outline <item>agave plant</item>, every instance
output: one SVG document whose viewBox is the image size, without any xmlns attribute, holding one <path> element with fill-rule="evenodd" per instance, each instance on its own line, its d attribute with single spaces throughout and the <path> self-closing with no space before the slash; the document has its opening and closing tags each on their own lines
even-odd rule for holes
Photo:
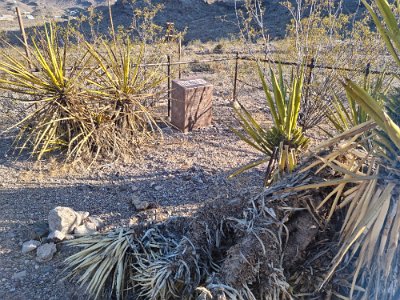
<svg viewBox="0 0 400 300">
<path fill-rule="evenodd" d="M 309 140 L 304 134 L 302 128 L 298 126 L 298 121 L 303 85 L 303 74 L 302 70 L 298 76 L 292 76 L 290 87 L 286 86 L 282 70 L 279 65 L 279 73 L 277 77 L 272 69 L 270 70 L 272 85 L 272 92 L 268 86 L 261 67 L 258 65 L 258 71 L 266 98 L 266 102 L 272 116 L 273 124 L 269 129 L 263 128 L 239 102 L 234 102 L 234 109 L 245 133 L 232 129 L 240 138 L 254 148 L 263 153 L 266 157 L 251 163 L 243 167 L 229 177 L 235 176 L 255 166 L 268 162 L 268 167 L 266 172 L 265 183 L 267 184 L 271 177 L 275 169 L 277 169 L 276 175 L 293 171 L 297 163 L 297 153 L 308 145 Z"/>
<path fill-rule="evenodd" d="M 18 128 L 19 130 L 15 143 L 19 150 L 30 149 L 32 155 L 40 159 L 46 153 L 57 150 L 65 150 L 68 156 L 78 156 L 84 150 L 90 148 L 94 131 L 91 120 L 93 116 L 86 108 L 87 104 L 81 88 L 82 84 L 91 73 L 84 70 L 90 61 L 88 53 L 83 53 L 72 66 L 67 67 L 66 62 L 69 48 L 66 39 L 63 46 L 60 46 L 60 38 L 51 24 L 44 26 L 44 34 L 32 40 L 32 63 L 34 70 L 27 66 L 28 57 L 15 48 L 18 58 L 8 54 L 3 54 L 4 59 L 0 61 L 0 70 L 6 73 L 6 77 L 0 79 L 0 89 L 11 92 L 13 98 L 27 104 L 31 104 L 27 110 L 27 115 L 10 129 Z"/>
</svg>

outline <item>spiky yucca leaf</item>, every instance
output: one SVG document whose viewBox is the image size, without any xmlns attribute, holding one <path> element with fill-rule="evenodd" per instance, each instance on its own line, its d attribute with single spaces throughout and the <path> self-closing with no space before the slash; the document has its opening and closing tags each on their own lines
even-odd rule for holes
<svg viewBox="0 0 400 300">
<path fill-rule="evenodd" d="M 154 286 L 162 290 L 162 286 L 159 285 L 160 281 L 154 282 L 153 278 L 148 278 L 147 273 L 154 271 L 147 268 L 149 264 L 153 266 L 152 268 L 160 266 L 155 263 L 162 255 L 167 262 L 166 255 L 178 244 L 172 237 L 163 235 L 157 226 L 150 228 L 138 226 L 136 229 L 118 229 L 107 234 L 102 234 L 75 239 L 67 242 L 68 245 L 84 248 L 65 260 L 67 274 L 66 278 L 78 278 L 77 282 L 86 289 L 87 294 L 95 299 L 114 296 L 118 299 L 125 299 L 134 289 L 137 294 L 143 293 L 143 285 L 147 285 Z M 155 291 L 151 291 L 145 290 L 150 293 L 157 294 Z M 164 274 L 160 272 L 161 276 Z"/>
<path fill-rule="evenodd" d="M 397 156 L 400 150 L 400 129 L 399 125 L 394 122 L 386 112 L 384 107 L 374 99 L 363 89 L 350 80 L 346 80 L 345 85 L 346 90 L 349 95 L 370 115 L 379 126 L 382 130 L 380 137 L 382 145 L 388 144 L 385 150 L 389 152 L 397 159 Z"/>
<path fill-rule="evenodd" d="M 299 76 L 292 76 L 292 82 L 289 88 L 284 82 L 282 69 L 279 66 L 279 74 L 278 79 L 271 68 L 272 91 L 270 91 L 260 65 L 257 65 L 260 78 L 266 98 L 266 102 L 273 118 L 273 125 L 268 129 L 264 129 L 252 116 L 243 105 L 236 101 L 233 107 L 244 131 L 243 133 L 235 129 L 231 129 L 242 140 L 257 150 L 263 153 L 267 158 L 261 159 L 244 166 L 229 176 L 233 177 L 249 169 L 268 161 L 269 162 L 266 174 L 265 185 L 269 182 L 271 175 L 276 167 L 278 171 L 275 175 L 278 176 L 284 172 L 292 172 L 297 164 L 297 152 L 307 147 L 309 140 L 297 123 L 300 109 L 303 84 L 303 72 L 301 71 Z"/>
<path fill-rule="evenodd" d="M 348 291 L 349 297 L 335 294 L 346 299 L 374 299 L 378 297 L 392 297 L 400 287 L 400 283 L 397 277 L 397 261 L 400 256 L 400 251 L 397 247 L 398 239 L 400 232 L 400 216 L 398 208 L 398 197 L 400 190 L 397 186 L 399 177 L 393 177 L 392 171 L 387 170 L 385 160 L 377 155 L 376 147 L 367 151 L 363 146 L 365 140 L 373 139 L 373 135 L 364 134 L 369 130 L 373 129 L 372 120 L 340 135 L 342 139 L 337 138 L 323 144 L 324 148 L 332 148 L 326 155 L 318 157 L 300 172 L 305 172 L 315 168 L 317 173 L 324 171 L 335 175 L 334 179 L 313 184 L 309 184 L 288 188 L 287 191 L 326 187 L 331 185 L 332 191 L 321 202 L 316 209 L 320 210 L 324 206 L 330 206 L 328 213 L 322 216 L 328 223 L 337 210 L 345 209 L 345 215 L 341 232 L 341 240 L 340 247 L 333 261 L 330 269 L 321 287 L 334 275 L 338 268 L 347 266 L 352 274 L 351 278 L 342 278 L 340 273 L 335 275 L 340 277 L 344 288 Z M 349 280 L 348 284 L 344 280 Z M 315 149 L 321 150 L 321 147 Z"/>
<path fill-rule="evenodd" d="M 353 97 L 353 94 L 346 92 L 346 97 L 343 101 L 338 95 L 334 95 L 332 103 L 326 110 L 326 116 L 337 132 L 343 132 L 355 126 L 363 123 L 369 120 L 370 117 L 366 111 L 357 103 Z M 383 101 L 387 99 L 386 96 L 391 85 L 393 78 L 386 81 L 387 77 L 384 73 L 379 76 L 373 81 L 370 77 L 364 79 L 364 90 L 368 91 L 372 98 L 382 105 L 383 105 Z M 330 136 L 334 136 L 331 133 L 327 132 Z"/>
<path fill-rule="evenodd" d="M 144 58 L 144 44 L 138 49 L 137 45 L 133 45 L 128 37 L 124 42 L 120 41 L 115 44 L 110 45 L 104 42 L 96 47 L 86 42 L 86 47 L 96 62 L 98 69 L 98 76 L 89 81 L 95 87 L 87 92 L 103 104 L 111 107 L 110 112 L 107 116 L 119 129 L 120 138 L 130 140 L 138 144 L 147 139 L 152 137 L 154 132 L 161 133 L 152 107 L 158 99 L 161 93 L 157 88 L 165 78 L 160 71 L 158 67 L 148 69 L 142 66 Z"/>
<path fill-rule="evenodd" d="M 6 72 L 6 77 L 0 80 L 0 89 L 11 91 L 14 99 L 27 103 L 35 103 L 34 109 L 28 109 L 27 116 L 9 129 L 18 128 L 19 132 L 15 144 L 22 150 L 29 148 L 32 155 L 39 159 L 46 153 L 56 150 L 66 150 L 69 155 L 78 155 L 89 147 L 94 130 L 92 123 L 92 113 L 87 111 L 87 100 L 82 93 L 80 86 L 91 73 L 83 71 L 90 61 L 87 52 L 78 58 L 70 70 L 66 68 L 66 57 L 68 53 L 67 42 L 64 42 L 64 46 L 60 47 L 57 33 L 51 24 L 44 27 L 44 35 L 39 39 L 33 39 L 32 56 L 31 62 L 36 70 L 30 69 L 25 63 L 28 59 L 26 55 L 16 50 L 21 59 L 4 53 L 4 58 L 0 63 L 0 71 Z"/>
<path fill-rule="evenodd" d="M 112 280 L 112 289 L 115 289 L 115 294 L 118 300 L 123 298 L 127 288 L 132 287 L 129 277 L 129 267 L 133 259 L 131 252 L 137 248 L 133 247 L 137 242 L 130 231 L 121 231 L 112 232 L 107 236 L 101 235 L 85 237 L 74 240 L 68 242 L 69 245 L 84 248 L 84 249 L 69 257 L 65 261 L 70 272 L 66 278 L 75 277 L 79 277 L 78 283 L 86 287 L 86 292 L 90 295 L 97 299 L 105 292 L 105 288 L 107 281 Z M 137 253 L 134 255 L 141 255 Z"/>
</svg>

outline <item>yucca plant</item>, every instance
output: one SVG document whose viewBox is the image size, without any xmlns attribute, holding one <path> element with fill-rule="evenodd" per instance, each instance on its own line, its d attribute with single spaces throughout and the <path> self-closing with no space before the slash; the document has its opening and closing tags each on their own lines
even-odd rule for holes
<svg viewBox="0 0 400 300">
<path fill-rule="evenodd" d="M 334 95 L 331 105 L 326 108 L 326 117 L 337 132 L 341 133 L 355 126 L 363 123 L 369 120 L 370 118 L 366 111 L 355 101 L 351 94 L 345 92 L 345 99 L 343 99 L 338 95 Z M 379 103 L 383 105 L 392 82 L 393 78 L 392 78 L 385 83 L 387 76 L 383 73 L 373 80 L 369 77 L 364 79 L 364 89 Z M 332 133 L 323 130 L 331 136 L 333 136 Z"/>
<path fill-rule="evenodd" d="M 398 97 L 386 98 L 383 106 L 378 103 L 368 92 L 358 86 L 350 80 L 346 80 L 345 85 L 346 91 L 353 96 L 355 100 L 375 121 L 382 130 L 380 137 L 382 141 L 381 145 L 384 149 L 386 153 L 390 153 L 394 160 L 399 160 L 398 154 L 400 149 L 400 131 L 399 124 L 400 100 Z M 400 13 L 400 1 L 394 1 L 397 6 L 393 7 L 385 0 L 374 0 L 377 8 L 383 19 L 381 23 L 377 13 L 365 0 L 362 0 L 371 15 L 373 20 L 385 43 L 389 52 L 400 68 L 400 58 L 399 54 L 400 48 L 400 29 L 395 14 L 392 10 L 393 9 Z"/>
<path fill-rule="evenodd" d="M 66 66 L 69 53 L 67 37 L 60 46 L 61 39 L 53 29 L 53 25 L 44 25 L 44 33 L 33 39 L 31 48 L 32 58 L 31 63 L 35 69 L 28 67 L 28 57 L 16 48 L 14 55 L 4 53 L 3 58 L 0 62 L 0 70 L 6 74 L 0 81 L 0 89 L 11 92 L 13 99 L 28 104 L 27 115 L 10 129 L 18 128 L 19 132 L 15 141 L 15 146 L 21 150 L 29 149 L 32 155 L 41 159 L 45 153 L 61 150 L 67 152 L 67 157 L 80 155 L 84 151 L 90 149 L 95 129 L 92 125 L 93 114 L 87 109 L 88 104 L 81 87 L 91 73 L 84 70 L 90 61 L 87 51 L 80 55 L 71 66 Z"/>
<path fill-rule="evenodd" d="M 263 153 L 265 157 L 249 164 L 243 167 L 229 177 L 235 176 L 255 166 L 268 162 L 268 167 L 266 172 L 265 183 L 268 183 L 275 169 L 278 171 L 274 174 L 278 176 L 284 172 L 289 172 L 293 171 L 297 164 L 297 156 L 298 152 L 307 147 L 309 140 L 304 134 L 301 127 L 298 126 L 298 122 L 304 79 L 302 70 L 298 75 L 292 75 L 290 86 L 286 86 L 283 73 L 279 65 L 278 78 L 271 68 L 270 73 L 272 84 L 272 90 L 269 88 L 260 65 L 257 65 L 259 76 L 265 93 L 267 105 L 271 113 L 273 123 L 271 128 L 263 128 L 252 116 L 243 105 L 236 101 L 234 105 L 235 112 L 245 133 L 232 129 L 240 138 L 254 148 Z"/>
<path fill-rule="evenodd" d="M 94 77 L 89 82 L 92 87 L 87 91 L 102 106 L 107 107 L 104 113 L 103 118 L 108 120 L 112 131 L 110 134 L 115 137 L 114 142 L 109 148 L 112 151 L 117 148 L 121 148 L 130 149 L 129 143 L 134 143 L 138 145 L 154 136 L 155 131 L 161 133 L 154 110 L 154 104 L 159 98 L 161 94 L 158 88 L 161 82 L 165 79 L 157 66 L 149 70 L 142 66 L 144 59 L 144 45 L 140 46 L 132 44 L 129 38 L 122 41 L 118 40 L 114 43 L 110 44 L 104 41 L 96 47 L 88 43 L 86 45 L 88 51 L 95 61 L 97 70 Z"/>
<path fill-rule="evenodd" d="M 363 114 L 368 121 L 345 132 L 321 146 L 329 147 L 341 140 L 345 140 L 342 145 L 325 157 L 321 157 L 308 167 L 321 165 L 319 170 L 328 168 L 339 177 L 334 181 L 322 183 L 331 184 L 335 189 L 322 201 L 317 209 L 330 202 L 331 207 L 328 220 L 336 209 L 346 208 L 346 213 L 341 232 L 341 245 L 324 282 L 325 283 L 334 275 L 340 265 L 350 270 L 351 278 L 342 278 L 343 289 L 349 294 L 344 296 L 336 292 L 337 296 L 344 299 L 398 299 L 400 290 L 399 266 L 400 252 L 398 246 L 400 231 L 400 190 L 398 186 L 400 182 L 400 146 L 399 97 L 378 99 L 349 79 L 342 82 L 348 96 Z M 376 11 L 367 2 L 363 0 L 395 61 L 400 67 L 400 60 L 397 53 L 400 49 L 400 30 L 391 7 L 386 0 L 375 0 L 376 7 L 383 19 L 381 23 Z M 375 142 L 371 148 L 365 149 L 363 141 Z M 398 7 L 393 9 L 400 9 L 400 2 L 396 1 Z M 369 130 L 378 127 L 374 133 Z"/>
</svg>

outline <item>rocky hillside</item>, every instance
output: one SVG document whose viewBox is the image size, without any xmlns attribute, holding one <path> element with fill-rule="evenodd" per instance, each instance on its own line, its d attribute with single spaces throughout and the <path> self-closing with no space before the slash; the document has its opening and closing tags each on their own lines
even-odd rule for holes
<svg viewBox="0 0 400 300">
<path fill-rule="evenodd" d="M 202 41 L 215 40 L 237 34 L 238 30 L 235 9 L 235 0 L 152 0 L 153 3 L 160 3 L 164 4 L 164 10 L 158 14 L 155 20 L 158 24 L 163 25 L 167 22 L 174 22 L 177 29 L 181 31 L 187 29 L 186 41 L 198 39 Z M 43 18 L 61 21 L 86 13 L 90 6 L 96 7 L 97 11 L 102 13 L 104 17 L 98 28 L 102 31 L 106 31 L 109 26 L 107 7 L 108 0 L 2 0 L 0 4 L 0 29 L 18 31 L 18 23 L 15 16 L 15 7 L 18 6 L 23 14 L 25 23 L 27 27 L 42 23 Z M 271 38 L 282 38 L 285 34 L 286 27 L 291 17 L 287 9 L 280 4 L 281 0 L 264 0 L 265 10 L 265 25 Z M 115 25 L 129 26 L 132 22 L 133 10 L 129 0 L 113 0 L 113 12 Z M 354 12 L 358 6 L 357 1 L 351 0 L 345 0 L 343 10 L 347 12 Z M 136 0 L 136 7 L 141 5 L 144 0 Z"/>
</svg>

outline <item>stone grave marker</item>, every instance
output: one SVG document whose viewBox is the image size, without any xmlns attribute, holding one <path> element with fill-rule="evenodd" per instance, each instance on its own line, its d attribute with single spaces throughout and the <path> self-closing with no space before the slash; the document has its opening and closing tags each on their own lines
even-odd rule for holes
<svg viewBox="0 0 400 300">
<path fill-rule="evenodd" d="M 212 119 L 212 105 L 213 85 L 207 82 L 203 79 L 183 79 L 181 80 L 173 80 L 172 83 L 171 106 L 171 123 L 180 130 L 185 133 L 194 129 L 205 127 L 211 125 Z"/>
</svg>

